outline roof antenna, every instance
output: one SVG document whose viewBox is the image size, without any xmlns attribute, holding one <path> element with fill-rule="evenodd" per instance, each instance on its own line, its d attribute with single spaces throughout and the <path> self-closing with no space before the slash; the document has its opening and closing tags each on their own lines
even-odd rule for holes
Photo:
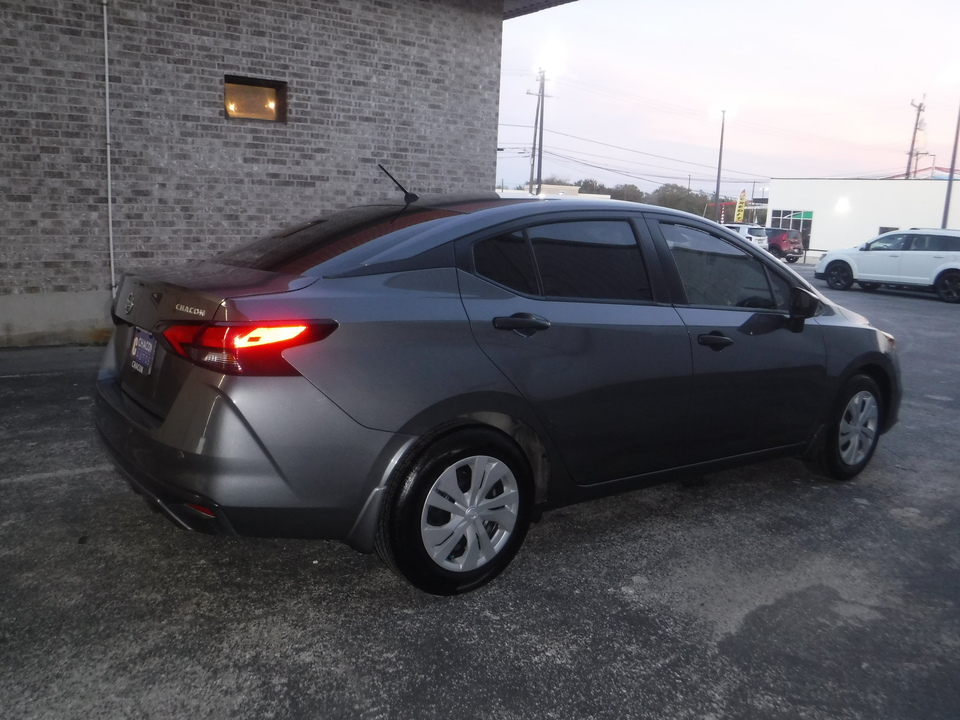
<svg viewBox="0 0 960 720">
<path fill-rule="evenodd" d="M 417 201 L 420 197 L 415 193 L 409 192 L 382 166 L 384 165 L 378 163 L 379 169 L 389 177 L 393 182 L 404 194 L 404 202 L 408 205 Z"/>
</svg>

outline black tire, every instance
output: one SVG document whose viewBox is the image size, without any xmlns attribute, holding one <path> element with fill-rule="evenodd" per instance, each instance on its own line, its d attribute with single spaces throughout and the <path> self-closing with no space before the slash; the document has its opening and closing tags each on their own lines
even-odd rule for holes
<svg viewBox="0 0 960 720">
<path fill-rule="evenodd" d="M 788 263 L 795 263 L 799 260 L 799 256 L 790 256 L 786 258 L 786 259 Z"/>
<path fill-rule="evenodd" d="M 881 283 L 869 282 L 858 282 L 859 287 L 864 291 L 869 292 L 874 292 L 880 288 Z"/>
<path fill-rule="evenodd" d="M 470 427 L 451 432 L 427 443 L 398 469 L 390 484 L 382 511 L 376 541 L 376 551 L 386 565 L 422 591 L 437 595 L 454 595 L 476 589 L 497 577 L 513 559 L 523 541 L 531 520 L 533 484 L 528 462 L 519 448 L 500 432 L 484 427 Z"/>
<path fill-rule="evenodd" d="M 852 286 L 854 279 L 852 270 L 847 263 L 840 261 L 835 261 L 826 268 L 826 281 L 829 287 L 835 290 L 847 290 Z"/>
<path fill-rule="evenodd" d="M 812 455 L 814 467 L 819 473 L 836 480 L 848 480 L 859 474 L 870 461 L 878 443 L 883 417 L 882 397 L 875 381 L 866 375 L 856 375 L 844 384 L 833 408 L 824 434 Z"/>
<path fill-rule="evenodd" d="M 946 271 L 938 277 L 935 284 L 935 288 L 938 296 L 942 301 L 950 303 L 956 303 L 960 302 L 960 272 L 956 271 Z"/>
<path fill-rule="evenodd" d="M 776 258 L 781 259 L 784 253 L 779 247 L 775 245 L 768 246 L 768 252 Z"/>
</svg>

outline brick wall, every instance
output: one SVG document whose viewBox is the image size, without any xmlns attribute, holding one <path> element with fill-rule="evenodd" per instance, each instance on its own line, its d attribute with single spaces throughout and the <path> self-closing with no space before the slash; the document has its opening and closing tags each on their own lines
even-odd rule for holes
<svg viewBox="0 0 960 720">
<path fill-rule="evenodd" d="M 412 191 L 449 193 L 494 187 L 503 0 L 108 0 L 114 246 L 116 271 L 201 257 L 337 207 L 396 193 L 392 185 L 376 168 L 380 161 Z M 100 0 L 0 0 L 0 243 L 0 295 L 101 292 L 110 288 L 107 218 L 107 178 L 102 6 Z M 223 76 L 236 75 L 288 82 L 287 123 L 226 118 L 223 106 Z"/>
</svg>

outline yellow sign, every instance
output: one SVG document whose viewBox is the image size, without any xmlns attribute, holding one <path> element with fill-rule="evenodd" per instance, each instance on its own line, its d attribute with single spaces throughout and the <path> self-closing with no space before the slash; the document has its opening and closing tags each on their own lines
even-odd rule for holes
<svg viewBox="0 0 960 720">
<path fill-rule="evenodd" d="M 746 201 L 746 193 L 744 189 L 740 195 L 736 207 L 735 222 L 743 222 L 744 218 L 745 209 Z"/>
</svg>

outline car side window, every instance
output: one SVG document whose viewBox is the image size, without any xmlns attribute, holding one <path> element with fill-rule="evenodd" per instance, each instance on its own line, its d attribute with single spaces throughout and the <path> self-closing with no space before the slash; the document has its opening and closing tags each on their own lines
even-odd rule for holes
<svg viewBox="0 0 960 720">
<path fill-rule="evenodd" d="M 642 256 L 630 223 L 621 220 L 574 221 L 533 226 L 520 231 L 481 240 L 474 245 L 474 263 L 478 274 L 516 291 L 526 294 L 535 294 L 558 300 L 578 299 L 637 301 L 652 300 L 652 293 Z"/>
<path fill-rule="evenodd" d="M 924 252 L 936 252 L 955 251 L 960 249 L 960 238 L 956 238 L 935 234 L 925 234 L 923 235 L 914 235 L 909 249 L 913 251 Z M 951 240 L 954 243 L 951 248 Z"/>
<path fill-rule="evenodd" d="M 907 236 L 903 234 L 898 234 L 879 238 L 873 241 L 869 246 L 869 251 L 898 251 L 903 250 L 906 244 Z"/>
<path fill-rule="evenodd" d="M 951 253 L 960 252 L 960 237 L 950 236 L 938 236 L 937 239 L 940 245 L 937 249 L 938 251 Z"/>
<path fill-rule="evenodd" d="M 539 288 L 531 249 L 524 233 L 515 232 L 484 239 L 474 245 L 473 252 L 476 273 L 521 294 L 538 295 L 542 294 Z"/>
<path fill-rule="evenodd" d="M 759 259 L 721 238 L 699 229 L 679 224 L 661 223 L 660 227 L 676 265 L 689 303 L 699 305 L 787 310 L 790 288 L 787 281 L 770 272 Z"/>
</svg>

